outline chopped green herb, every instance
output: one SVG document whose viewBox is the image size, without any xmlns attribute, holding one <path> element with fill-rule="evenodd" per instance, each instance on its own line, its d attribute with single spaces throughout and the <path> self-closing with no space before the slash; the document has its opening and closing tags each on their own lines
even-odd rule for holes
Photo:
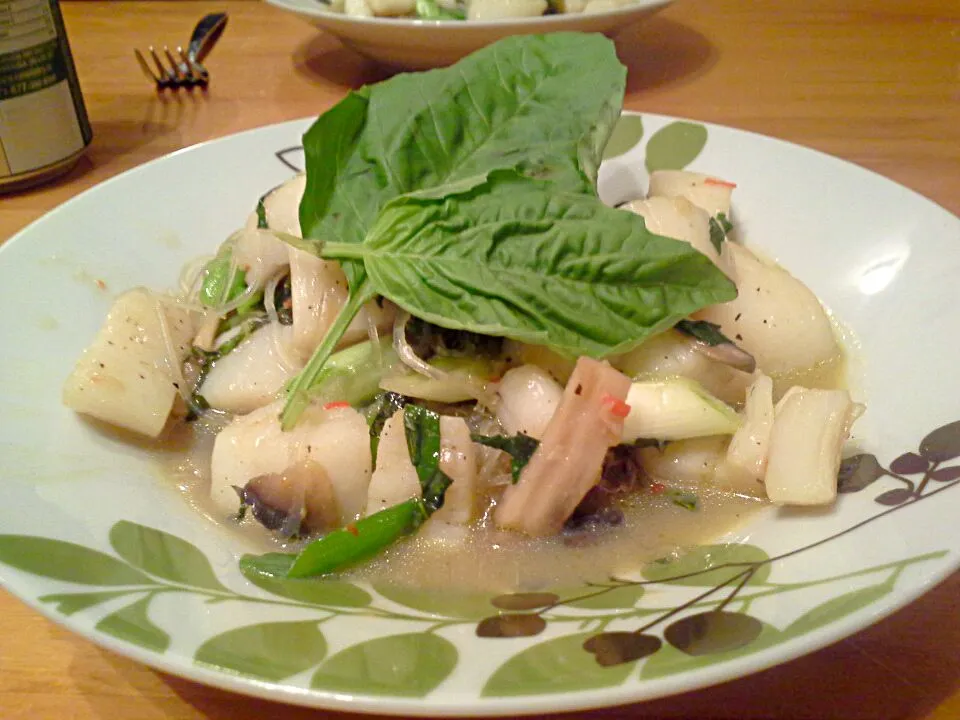
<svg viewBox="0 0 960 720">
<path fill-rule="evenodd" d="M 724 213 L 720 212 L 716 216 L 709 218 L 709 238 L 711 243 L 719 253 L 721 250 L 722 243 L 726 240 L 733 226 Z"/>
<path fill-rule="evenodd" d="M 439 468 L 441 443 L 440 418 L 438 414 L 421 406 L 409 404 L 404 408 L 404 424 L 407 443 L 410 458 L 416 470 L 422 491 L 423 502 L 429 515 L 442 507 L 445 492 L 453 480 Z"/>
<path fill-rule="evenodd" d="M 669 489 L 666 494 L 673 504 L 690 511 L 696 511 L 699 506 L 699 499 L 697 495 L 692 492 L 674 489 Z"/>
<path fill-rule="evenodd" d="M 372 459 L 375 465 L 380 436 L 387 420 L 410 402 L 405 396 L 392 392 L 384 392 L 377 395 L 366 411 L 369 428 Z"/>
<path fill-rule="evenodd" d="M 698 340 L 711 346 L 716 346 L 726 344 L 733 344 L 732 341 L 723 334 L 720 329 L 720 325 L 707 321 L 697 321 L 685 319 L 678 322 L 674 327 L 679 331 Z"/>
<path fill-rule="evenodd" d="M 270 193 L 268 192 L 260 198 L 256 206 L 257 226 L 258 229 L 268 229 L 269 227 L 266 215 L 265 205 L 264 202 Z"/>
<path fill-rule="evenodd" d="M 472 433 L 471 438 L 474 442 L 506 452 L 511 456 L 511 464 L 512 482 L 516 483 L 519 479 L 520 474 L 539 446 L 539 440 L 521 433 L 511 436 L 486 436 Z"/>
</svg>

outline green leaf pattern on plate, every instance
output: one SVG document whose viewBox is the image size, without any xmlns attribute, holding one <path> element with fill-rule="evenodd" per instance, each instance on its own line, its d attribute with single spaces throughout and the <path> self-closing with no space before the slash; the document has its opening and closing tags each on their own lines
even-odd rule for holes
<svg viewBox="0 0 960 720">
<path fill-rule="evenodd" d="M 116 586 L 153 584 L 150 578 L 121 560 L 92 549 L 69 542 L 48 538 L 18 535 L 0 535 L 0 562 L 26 572 L 51 579 L 94 586 Z"/>
<path fill-rule="evenodd" d="M 645 166 L 649 173 L 658 170 L 679 170 L 685 168 L 696 159 L 706 145 L 708 133 L 706 127 L 700 124 L 676 120 L 655 132 L 647 142 Z"/>
<path fill-rule="evenodd" d="M 644 133 L 644 125 L 641 115 L 623 115 L 619 119 L 604 149 L 603 156 L 604 161 L 624 154 L 640 143 Z"/>
<path fill-rule="evenodd" d="M 215 590 L 226 590 L 215 575 L 207 558 L 193 545 L 168 533 L 131 522 L 119 521 L 110 530 L 110 543 L 114 550 L 131 565 L 148 573 L 176 583 Z"/>
<path fill-rule="evenodd" d="M 106 616 L 96 624 L 96 629 L 104 633 L 155 652 L 162 653 L 170 646 L 170 635 L 152 622 L 147 614 L 151 596 L 148 594 L 140 599 Z"/>
<path fill-rule="evenodd" d="M 470 620 L 479 620 L 489 615 L 494 611 L 490 596 L 478 594 L 439 593 L 425 593 L 410 587 L 386 582 L 374 582 L 373 589 L 381 596 L 396 604 L 434 617 Z"/>
<path fill-rule="evenodd" d="M 258 572 L 253 566 L 244 562 L 245 555 L 239 563 L 240 570 L 244 577 L 258 587 L 274 595 L 314 605 L 348 608 L 353 607 L 358 608 L 367 606 L 373 601 L 369 593 L 353 584 L 334 580 L 322 582 L 306 579 L 281 579 Z"/>
<path fill-rule="evenodd" d="M 311 687 L 335 692 L 358 693 L 396 697 L 425 697 L 449 676 L 458 663 L 458 649 L 449 641 L 432 633 L 418 632 L 380 637 L 351 646 L 333 656 L 319 668 L 312 678 Z"/>
<path fill-rule="evenodd" d="M 55 605 L 56 611 L 66 616 L 79 612 L 116 598 L 131 594 L 132 590 L 116 590 L 112 591 L 103 591 L 79 593 L 68 593 L 44 595 L 38 598 L 39 602 Z"/>
<path fill-rule="evenodd" d="M 197 650 L 194 657 L 197 663 L 222 669 L 234 673 L 274 681 L 280 681 L 309 669 L 321 661 L 326 655 L 327 645 L 316 621 L 274 622 L 243 626 L 217 635 L 204 642 Z"/>
<path fill-rule="evenodd" d="M 851 532 L 862 525 L 960 484 L 960 479 L 917 488 L 909 500 L 808 546 L 774 556 L 751 544 L 707 545 L 644 567 L 642 580 L 624 580 L 548 593 L 455 596 L 408 589 L 381 583 L 365 588 L 344 580 L 271 581 L 240 561 L 238 577 L 249 582 L 242 593 L 219 581 L 205 555 L 194 545 L 164 531 L 121 520 L 108 533 L 117 557 L 70 542 L 22 535 L 0 535 L 0 563 L 61 583 L 100 588 L 55 592 L 38 597 L 65 615 L 103 612 L 102 606 L 128 596 L 130 601 L 99 618 L 95 630 L 156 653 L 167 652 L 175 626 L 151 608 L 157 596 L 192 596 L 209 603 L 229 601 L 255 608 L 285 608 L 308 614 L 306 619 L 256 622 L 197 639 L 196 664 L 272 682 L 283 682 L 308 672 L 312 689 L 396 697 L 426 697 L 455 672 L 461 655 L 456 644 L 438 634 L 444 628 L 474 629 L 475 642 L 512 643 L 515 650 L 482 680 L 482 697 L 505 697 L 606 688 L 627 682 L 680 673 L 754 653 L 821 628 L 878 601 L 892 591 L 905 568 L 944 556 L 946 551 L 925 554 L 832 576 L 791 583 L 777 583 L 775 568 L 793 556 Z M 840 582 L 843 593 L 825 601 L 779 628 L 754 614 L 753 606 L 767 598 Z M 395 624 L 397 631 L 349 642 L 328 658 L 328 643 L 320 628 L 327 623 L 353 629 L 359 617 Z M 527 618 L 537 633 L 484 633 L 481 628 L 509 615 Z M 664 604 L 664 590 L 683 596 Z M 864 586 L 850 590 L 847 583 L 862 577 Z"/>
<path fill-rule="evenodd" d="M 643 571 L 644 577 L 649 580 L 686 586 L 705 587 L 724 584 L 743 571 L 745 567 L 762 562 L 753 578 L 753 582 L 758 583 L 764 581 L 770 573 L 769 558 L 766 552 L 755 546 L 747 544 L 731 544 L 727 545 L 713 545 L 697 547 L 676 559 L 667 559 L 650 564 Z"/>
<path fill-rule="evenodd" d="M 602 667 L 596 663 L 593 656 L 584 650 L 583 644 L 593 633 L 576 633 L 529 645 L 498 668 L 484 685 L 481 695 L 488 697 L 498 697 L 589 690 L 616 686 L 624 682 L 633 670 L 634 663 L 626 663 L 611 667 Z"/>
</svg>

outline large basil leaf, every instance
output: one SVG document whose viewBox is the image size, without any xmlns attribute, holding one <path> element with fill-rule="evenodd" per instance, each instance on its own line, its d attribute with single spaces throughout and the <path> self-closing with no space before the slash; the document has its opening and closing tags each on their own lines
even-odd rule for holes
<svg viewBox="0 0 960 720">
<path fill-rule="evenodd" d="M 402 197 L 385 207 L 363 246 L 327 244 L 323 256 L 363 258 L 373 288 L 416 316 L 442 326 L 548 345 L 571 354 L 600 357 L 628 349 L 703 307 L 735 298 L 735 286 L 704 256 L 688 244 L 650 233 L 638 215 L 606 207 L 593 195 L 556 192 L 551 182 L 529 179 L 509 170 L 493 173 L 487 182 L 464 194 L 440 199 Z"/>
<path fill-rule="evenodd" d="M 617 60 L 611 41 L 598 35 L 556 33 L 543 36 L 511 37 L 482 49 L 449 68 L 397 76 L 352 94 L 320 118 L 303 137 L 308 181 L 299 214 L 304 238 L 347 243 L 361 243 L 381 208 L 394 197 L 423 190 L 436 197 L 481 183 L 492 170 L 516 167 L 575 192 L 593 192 L 602 151 L 620 111 L 627 71 Z M 344 262 L 351 288 L 356 289 L 363 276 L 359 263 Z"/>
<path fill-rule="evenodd" d="M 319 117 L 304 136 L 303 143 L 307 170 L 305 191 L 299 210 L 302 233 L 305 238 L 324 237 L 342 242 L 361 242 L 365 231 L 380 207 L 373 202 L 357 202 L 363 193 L 375 192 L 376 178 L 356 155 L 367 120 L 369 88 L 364 88 L 357 92 L 352 92 L 330 110 Z M 343 262 L 343 269 L 351 288 L 355 288 L 362 282 L 364 275 L 362 263 Z"/>
</svg>

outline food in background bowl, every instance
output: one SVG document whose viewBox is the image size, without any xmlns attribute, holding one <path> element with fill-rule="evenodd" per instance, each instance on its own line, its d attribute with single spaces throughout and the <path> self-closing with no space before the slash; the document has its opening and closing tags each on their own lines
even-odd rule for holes
<svg viewBox="0 0 960 720">
<path fill-rule="evenodd" d="M 325 4 L 332 11 L 355 17 L 376 17 L 415 18 L 427 20 L 480 20 L 484 21 L 536 17 L 559 14 L 589 14 L 618 9 L 631 4 L 635 0 L 333 0 Z"/>
</svg>

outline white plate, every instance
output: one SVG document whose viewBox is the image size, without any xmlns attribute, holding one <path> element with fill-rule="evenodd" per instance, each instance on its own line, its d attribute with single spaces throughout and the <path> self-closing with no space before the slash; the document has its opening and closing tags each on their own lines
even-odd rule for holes
<svg viewBox="0 0 960 720">
<path fill-rule="evenodd" d="M 477 638 L 476 621 L 498 613 L 486 597 L 465 599 L 327 582 L 268 590 L 249 583 L 238 570 L 237 557 L 254 548 L 200 518 L 158 474 L 151 453 L 103 433 L 59 405 L 61 382 L 99 326 L 115 293 L 132 286 L 170 287 L 185 259 L 212 251 L 245 217 L 262 192 L 288 177 L 301 158 L 296 146 L 307 120 L 268 127 L 197 146 L 133 170 L 75 198 L 29 227 L 0 250 L 0 415 L 5 425 L 0 450 L 4 495 L 0 508 L 0 577 L 6 587 L 45 614 L 93 641 L 166 671 L 232 690 L 304 705 L 366 711 L 431 715 L 508 714 L 600 706 L 654 698 L 738 677 L 801 655 L 863 628 L 917 597 L 957 567 L 960 468 L 960 378 L 954 369 L 960 312 L 955 280 L 960 272 L 960 220 L 914 193 L 850 164 L 789 144 L 739 131 L 658 117 L 630 115 L 619 128 L 613 150 L 632 149 L 608 161 L 601 171 L 602 196 L 613 202 L 645 187 L 645 160 L 703 170 L 739 182 L 734 211 L 743 236 L 807 282 L 860 340 L 859 390 L 869 408 L 855 430 L 862 479 L 873 480 L 826 512 L 785 512 L 769 508 L 720 545 L 693 553 L 678 565 L 654 565 L 644 580 L 584 601 L 568 589 L 560 605 L 544 611 L 545 629 L 535 636 L 506 639 Z M 645 630 L 660 647 L 643 659 L 603 668 L 582 645 L 603 623 L 607 632 Z M 753 574 L 730 601 L 732 590 L 745 570 Z M 676 575 L 716 568 L 681 580 Z M 636 652 L 654 648 L 627 641 Z"/>
<path fill-rule="evenodd" d="M 673 0 L 638 0 L 623 8 L 590 14 L 561 14 L 538 17 L 480 21 L 442 21 L 396 18 L 370 18 L 354 17 L 330 11 L 321 0 L 267 0 L 270 4 L 301 16 L 322 30 L 336 36 L 344 43 L 362 54 L 385 64 L 403 69 L 418 70 L 446 66 L 482 47 L 510 35 L 556 32 L 596 32 L 611 35 L 659 10 Z"/>
</svg>

